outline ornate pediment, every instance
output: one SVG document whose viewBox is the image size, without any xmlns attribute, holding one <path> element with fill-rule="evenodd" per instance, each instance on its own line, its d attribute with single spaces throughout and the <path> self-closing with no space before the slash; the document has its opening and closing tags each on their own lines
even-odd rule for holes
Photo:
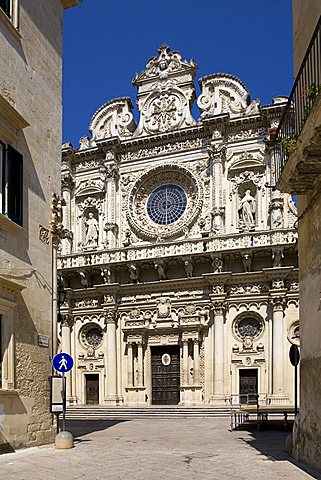
<svg viewBox="0 0 321 480">
<path fill-rule="evenodd" d="M 79 182 L 76 187 L 76 194 L 77 196 L 86 195 L 86 196 L 99 193 L 103 193 L 105 188 L 105 184 L 103 180 L 99 178 L 91 178 L 87 179 L 84 179 Z"/>
<path fill-rule="evenodd" d="M 146 70 L 137 75 L 133 81 L 133 84 L 138 87 L 137 98 L 140 115 L 140 121 L 134 136 L 138 136 L 163 133 L 190 126 L 196 123 L 191 114 L 191 108 L 195 98 L 195 92 L 193 80 L 197 66 L 192 59 L 190 62 L 183 60 L 181 54 L 176 51 L 171 52 L 167 45 L 162 45 L 158 50 L 159 56 L 152 57 L 147 63 Z"/>
<path fill-rule="evenodd" d="M 232 152 L 228 157 L 228 161 L 230 165 L 229 168 L 229 172 L 239 170 L 246 170 L 250 169 L 261 170 L 265 168 L 264 161 L 264 154 L 258 149 L 247 151 L 240 151 L 242 152 L 236 151 Z"/>
<path fill-rule="evenodd" d="M 201 111 L 202 118 L 209 117 L 226 113 L 233 117 L 253 115 L 259 113 L 260 100 L 256 99 L 250 102 L 250 95 L 244 84 L 236 77 L 228 74 L 219 73 L 200 78 L 199 82 L 202 92 L 197 100 L 197 104 Z"/>
<path fill-rule="evenodd" d="M 159 56 L 154 56 L 149 59 L 146 65 L 146 69 L 139 74 L 136 75 L 133 81 L 133 85 L 138 86 L 142 81 L 157 77 L 162 78 L 167 78 L 170 76 L 175 75 L 179 72 L 185 72 L 183 71 L 194 72 L 198 67 L 192 58 L 190 62 L 182 59 L 182 55 L 177 51 L 170 51 L 170 47 L 164 43 L 158 50 Z"/>
<path fill-rule="evenodd" d="M 121 97 L 109 101 L 100 107 L 95 113 L 92 118 L 89 126 L 89 130 L 92 135 L 92 140 L 96 141 L 99 140 L 113 137 L 126 138 L 131 136 L 136 127 L 135 121 L 131 112 L 133 107 L 130 97 Z"/>
</svg>

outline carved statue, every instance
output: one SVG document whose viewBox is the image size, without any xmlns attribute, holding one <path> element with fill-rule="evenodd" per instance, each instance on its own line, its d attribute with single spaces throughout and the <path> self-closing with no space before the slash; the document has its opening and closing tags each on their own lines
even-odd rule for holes
<svg viewBox="0 0 321 480">
<path fill-rule="evenodd" d="M 88 288 L 92 286 L 91 282 L 89 280 L 88 274 L 84 272 L 80 271 L 79 273 L 80 277 L 80 281 L 82 285 L 84 288 Z"/>
<path fill-rule="evenodd" d="M 102 268 L 101 271 L 101 275 L 103 278 L 105 284 L 111 283 L 112 281 L 112 273 L 110 269 L 111 268 Z"/>
<path fill-rule="evenodd" d="M 241 201 L 241 209 L 240 207 L 241 215 L 241 219 L 245 227 L 250 228 L 254 227 L 255 223 L 256 202 L 254 198 L 251 194 L 251 190 L 246 190 L 245 194 Z"/>
<path fill-rule="evenodd" d="M 85 223 L 87 228 L 85 244 L 91 246 L 97 246 L 98 242 L 98 233 L 99 231 L 98 222 L 94 217 L 93 213 L 91 211 L 88 215 L 88 219 Z"/>
<path fill-rule="evenodd" d="M 250 272 L 252 267 L 252 256 L 248 253 L 244 253 L 242 257 L 243 261 L 243 265 L 245 273 L 246 272 Z"/>
<path fill-rule="evenodd" d="M 218 257 L 214 257 L 213 262 L 212 260 L 212 264 L 214 271 L 214 273 L 221 273 L 223 268 L 223 261 L 222 259 Z"/>
<path fill-rule="evenodd" d="M 139 281 L 139 271 L 138 266 L 137 268 L 134 264 L 130 264 L 128 268 L 129 272 L 129 276 L 130 276 L 131 283 L 138 283 Z"/>
<path fill-rule="evenodd" d="M 159 278 L 160 281 L 165 280 L 166 280 L 166 276 L 164 267 L 164 263 L 161 261 L 157 261 L 159 262 L 155 262 L 154 266 L 157 271 Z"/>
<path fill-rule="evenodd" d="M 283 251 L 281 249 L 279 250 L 275 250 L 272 252 L 273 268 L 278 268 L 282 266 L 282 260 L 284 257 Z"/>
<path fill-rule="evenodd" d="M 186 275 L 189 278 L 193 277 L 193 264 L 191 260 L 186 260 L 185 259 L 184 264 Z"/>
</svg>

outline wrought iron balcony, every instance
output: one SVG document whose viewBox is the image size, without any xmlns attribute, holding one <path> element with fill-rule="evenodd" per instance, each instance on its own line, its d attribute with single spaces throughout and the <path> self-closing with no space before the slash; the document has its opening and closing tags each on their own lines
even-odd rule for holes
<svg viewBox="0 0 321 480">
<path fill-rule="evenodd" d="M 297 144 L 297 140 L 307 121 L 315 103 L 320 96 L 321 99 L 321 17 L 320 17 L 302 63 L 297 75 L 286 106 L 276 133 L 275 148 L 275 184 L 279 181 L 281 175 L 291 155 L 296 152 Z"/>
</svg>

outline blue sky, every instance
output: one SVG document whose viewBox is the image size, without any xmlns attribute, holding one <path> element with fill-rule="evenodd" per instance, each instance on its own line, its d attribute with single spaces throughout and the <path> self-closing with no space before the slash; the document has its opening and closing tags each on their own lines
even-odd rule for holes
<svg viewBox="0 0 321 480">
<path fill-rule="evenodd" d="M 187 61 L 193 57 L 198 65 L 197 79 L 204 75 L 220 72 L 229 73 L 239 77 L 250 91 L 252 99 L 260 98 L 262 104 L 268 104 L 275 95 L 289 95 L 293 81 L 291 0 L 197 0 L 137 0 L 84 0 L 81 5 L 66 11 L 64 20 L 63 141 L 71 141 L 76 148 L 80 137 L 87 134 L 90 118 L 100 105 L 112 98 L 129 95 L 135 104 L 136 91 L 131 82 L 136 72 L 143 70 L 148 59 L 157 54 L 158 47 L 165 42 L 174 50 L 179 50 Z"/>
</svg>

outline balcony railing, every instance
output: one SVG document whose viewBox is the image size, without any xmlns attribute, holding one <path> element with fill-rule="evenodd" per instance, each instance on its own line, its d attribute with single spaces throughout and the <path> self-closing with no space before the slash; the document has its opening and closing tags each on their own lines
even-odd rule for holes
<svg viewBox="0 0 321 480">
<path fill-rule="evenodd" d="M 321 93 L 321 17 L 320 17 L 295 81 L 277 131 L 275 146 L 275 180 L 277 182 L 287 161 L 290 156 L 296 149 L 296 141 L 302 130 L 311 111 L 315 101 Z"/>
</svg>

